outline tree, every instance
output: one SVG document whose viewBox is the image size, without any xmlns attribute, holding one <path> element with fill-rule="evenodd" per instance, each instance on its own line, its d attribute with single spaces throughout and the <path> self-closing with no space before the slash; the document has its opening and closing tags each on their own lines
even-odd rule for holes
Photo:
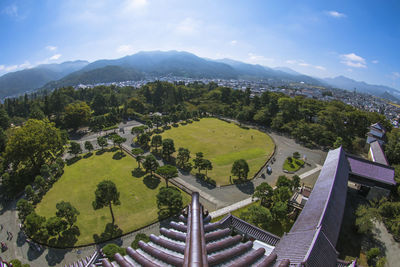
<svg viewBox="0 0 400 267">
<path fill-rule="evenodd" d="M 48 164 L 43 164 L 40 169 L 40 173 L 42 177 L 47 178 L 49 178 L 51 176 L 51 172 L 50 168 Z"/>
<path fill-rule="evenodd" d="M 6 111 L 2 106 L 0 109 L 0 126 L 3 130 L 7 130 L 5 129 L 9 128 L 10 124 L 10 120 L 8 115 Z"/>
<path fill-rule="evenodd" d="M 154 117 L 153 115 L 152 121 L 154 125 L 155 125 L 157 130 L 158 130 L 159 126 L 161 126 L 162 122 L 162 120 L 161 116 L 157 115 L 155 115 Z"/>
<path fill-rule="evenodd" d="M 298 175 L 294 175 L 292 178 L 292 190 L 295 190 L 300 187 L 300 180 L 301 180 L 299 176 Z"/>
<path fill-rule="evenodd" d="M 398 129 L 393 129 L 391 132 L 387 133 L 388 142 L 385 146 L 385 154 L 391 164 L 399 164 L 400 162 L 400 130 Z"/>
<path fill-rule="evenodd" d="M 236 176 L 240 179 L 245 178 L 243 179 L 247 179 L 248 174 L 249 170 L 249 167 L 247 163 L 244 159 L 240 159 L 238 160 L 237 160 L 233 163 L 231 171 L 232 175 Z"/>
<path fill-rule="evenodd" d="M 57 217 L 65 219 L 68 223 L 70 227 L 76 222 L 77 218 L 77 217 L 80 213 L 70 202 L 66 202 L 62 201 L 58 203 L 57 202 L 56 207 L 57 208 L 56 215 Z"/>
<path fill-rule="evenodd" d="M 337 137 L 336 140 L 333 145 L 333 148 L 338 148 L 343 145 L 343 141 L 344 142 L 342 137 Z"/>
<path fill-rule="evenodd" d="M 278 187 L 274 190 L 273 201 L 275 203 L 281 201 L 281 202 L 285 202 L 289 201 L 289 200 L 292 195 L 292 193 L 289 187 L 283 186 L 279 187 Z"/>
<path fill-rule="evenodd" d="M 167 165 L 169 164 L 162 166 L 158 168 L 157 167 L 156 173 L 160 175 L 165 178 L 166 183 L 166 187 L 168 187 L 168 180 L 171 178 L 177 177 L 178 175 L 178 171 L 176 167 L 171 165 Z"/>
<path fill-rule="evenodd" d="M 137 142 L 141 147 L 145 149 L 148 148 L 148 144 L 150 140 L 150 138 L 149 134 L 145 133 L 141 134 L 137 137 Z"/>
<path fill-rule="evenodd" d="M 177 159 L 177 165 L 182 168 L 184 168 L 187 163 L 189 162 L 190 158 L 190 153 L 189 149 L 180 147 L 178 150 Z"/>
<path fill-rule="evenodd" d="M 84 145 L 85 149 L 89 151 L 90 154 L 91 152 L 94 148 L 91 142 L 89 141 L 85 141 Z"/>
<path fill-rule="evenodd" d="M 146 156 L 144 161 L 143 164 L 144 169 L 145 167 L 146 173 L 150 172 L 150 175 L 153 176 L 153 172 L 156 171 L 159 166 L 159 165 L 156 159 L 153 155 L 149 154 L 151 155 Z"/>
<path fill-rule="evenodd" d="M 39 190 L 41 194 L 44 194 L 46 190 L 46 182 L 42 176 L 38 175 L 35 178 L 34 182 Z"/>
<path fill-rule="evenodd" d="M 250 206 L 247 211 L 243 212 L 240 214 L 240 218 L 241 218 L 246 221 L 257 226 L 265 229 L 269 226 L 272 221 L 272 216 L 270 211 L 266 208 L 262 206 L 254 205 L 256 206 Z"/>
<path fill-rule="evenodd" d="M 147 126 L 137 126 L 135 127 L 134 127 L 131 129 L 131 133 L 134 134 L 138 135 L 144 133 L 144 131 L 146 127 Z"/>
<path fill-rule="evenodd" d="M 55 217 L 50 217 L 46 222 L 45 226 L 50 236 L 54 236 L 56 235 L 60 236 L 61 232 L 65 231 L 68 223 L 64 220 L 58 217 L 54 216 Z"/>
<path fill-rule="evenodd" d="M 44 113 L 38 105 L 34 105 L 31 109 L 30 113 L 29 118 L 33 119 L 42 120 L 46 117 Z"/>
<path fill-rule="evenodd" d="M 168 216 L 176 214 L 182 210 L 183 204 L 182 196 L 180 190 L 174 187 L 161 187 L 159 192 L 157 195 L 157 205 L 160 212 L 161 217 L 166 216 Z"/>
<path fill-rule="evenodd" d="M 70 147 L 68 152 L 71 154 L 75 155 L 76 158 L 78 154 L 82 153 L 82 149 L 80 144 L 76 142 L 72 142 L 74 141 L 70 142 Z"/>
<path fill-rule="evenodd" d="M 4 157 L 7 163 L 12 163 L 13 168 L 17 169 L 20 163 L 24 166 L 31 166 L 35 169 L 39 169 L 44 163 L 54 159 L 55 156 L 61 154 L 63 151 L 63 141 L 61 137 L 60 130 L 55 127 L 54 124 L 46 120 L 39 120 L 29 119 L 24 126 L 18 128 L 14 128 L 9 137 L 7 143 Z"/>
<path fill-rule="evenodd" d="M 141 166 L 141 162 L 143 158 L 142 154 L 144 153 L 143 149 L 139 148 L 133 148 L 131 151 L 133 155 L 134 155 L 138 165 L 138 168 L 142 167 Z"/>
<path fill-rule="evenodd" d="M 86 125 L 89 121 L 91 116 L 91 111 L 90 107 L 85 103 L 87 102 L 78 101 L 70 104 L 65 107 L 65 118 L 64 116 L 65 123 L 67 128 L 72 128 L 76 130 L 77 129 L 82 126 Z"/>
<path fill-rule="evenodd" d="M 282 175 L 280 176 L 279 176 L 276 183 L 276 187 L 285 187 L 292 188 L 292 181 L 285 176 L 286 175 Z"/>
<path fill-rule="evenodd" d="M 92 204 L 92 205 L 95 210 L 100 209 L 107 206 L 109 207 L 112 218 L 112 225 L 114 225 L 115 220 L 112 208 L 112 205 L 119 205 L 121 204 L 119 198 L 120 194 L 117 189 L 115 183 L 110 180 L 104 180 L 98 184 L 95 193 L 95 199 Z"/>
<path fill-rule="evenodd" d="M 163 156 L 168 158 L 169 161 L 171 157 L 171 154 L 175 152 L 175 150 L 174 141 L 171 139 L 164 139 L 162 142 L 162 152 Z"/>
<path fill-rule="evenodd" d="M 25 230 L 28 236 L 33 237 L 34 237 L 38 234 L 40 229 L 43 227 L 46 220 L 45 217 L 37 215 L 34 211 L 28 215 L 26 216 L 24 226 L 25 224 Z"/>
<path fill-rule="evenodd" d="M 106 147 L 108 145 L 107 140 L 105 137 L 101 136 L 97 138 L 97 141 L 98 145 L 102 148 L 103 151 L 104 147 Z"/>
<path fill-rule="evenodd" d="M 21 199 L 17 202 L 17 206 L 18 216 L 21 221 L 24 222 L 25 218 L 31 213 L 34 212 L 34 208 L 33 205 L 26 200 L 25 199 Z"/>
<path fill-rule="evenodd" d="M 275 201 L 271 209 L 271 212 L 275 220 L 282 221 L 284 221 L 287 217 L 287 210 L 288 212 L 287 202 L 279 201 L 276 202 Z"/>
<path fill-rule="evenodd" d="M 34 197 L 35 197 L 35 193 L 31 185 L 27 185 L 25 188 L 25 194 L 28 201 L 33 201 Z"/>
<path fill-rule="evenodd" d="M 213 168 L 211 161 L 207 159 L 203 159 L 202 163 L 201 164 L 201 168 L 202 170 L 206 170 L 206 175 L 207 177 L 207 172 L 208 170 L 212 170 Z"/>
<path fill-rule="evenodd" d="M 126 138 L 124 138 L 118 135 L 115 135 L 113 138 L 113 142 L 118 145 L 121 151 L 121 153 L 123 152 L 122 148 L 122 144 L 126 141 Z"/>
<path fill-rule="evenodd" d="M 154 146 L 156 150 L 158 153 L 158 147 L 162 145 L 162 136 L 160 135 L 154 135 L 151 140 L 151 145 L 153 148 Z"/>
<path fill-rule="evenodd" d="M 272 203 L 273 192 L 273 188 L 266 182 L 262 182 L 259 186 L 256 187 L 254 192 L 253 194 L 253 198 L 257 198 L 260 200 L 260 204 L 269 208 Z"/>
<path fill-rule="evenodd" d="M 196 158 L 193 160 L 194 164 L 194 168 L 197 169 L 198 169 L 198 173 L 200 173 L 201 169 L 201 165 L 203 161 L 203 157 L 204 157 L 202 152 L 197 152 L 196 154 Z"/>
</svg>

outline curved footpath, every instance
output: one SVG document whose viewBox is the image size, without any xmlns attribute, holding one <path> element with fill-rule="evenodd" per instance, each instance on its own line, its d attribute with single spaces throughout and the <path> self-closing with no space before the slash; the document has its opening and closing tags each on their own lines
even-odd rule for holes
<svg viewBox="0 0 400 267">
<path fill-rule="evenodd" d="M 308 185 L 314 185 L 327 154 L 320 150 L 314 150 L 306 148 L 298 144 L 293 140 L 284 136 L 275 133 L 267 132 L 272 138 L 276 144 L 275 162 L 271 164 L 272 170 L 271 176 L 266 173 L 266 167 L 261 170 L 256 178 L 243 184 L 218 187 L 212 187 L 207 184 L 198 182 L 193 175 L 179 173 L 179 177 L 171 179 L 174 184 L 178 184 L 192 191 L 197 190 L 204 201 L 205 207 L 210 211 L 220 210 L 213 213 L 220 215 L 238 208 L 251 202 L 250 198 L 254 191 L 255 187 L 263 182 L 267 182 L 274 185 L 279 175 L 288 175 L 282 171 L 283 161 L 294 152 L 297 151 L 302 155 L 306 155 L 307 161 L 304 168 L 300 169 L 297 173 L 301 178 L 302 182 Z M 28 262 L 32 267 L 37 266 L 63 266 L 74 262 L 79 259 L 91 255 L 97 246 L 92 246 L 76 249 L 57 249 L 47 248 L 39 252 L 29 247 L 22 232 L 18 227 L 19 222 L 15 208 L 16 201 L 14 201 L 4 208 L 0 218 L 0 222 L 3 226 L 3 230 L 0 233 L 0 240 L 4 242 L 8 245 L 8 250 L 2 253 L 2 257 L 7 260 L 15 258 L 20 259 L 23 263 Z M 115 240 L 119 245 L 125 246 L 129 246 L 138 232 L 142 232 L 148 234 L 159 234 L 160 223 L 152 225 L 137 232 L 132 233 L 119 239 Z M 140 125 L 134 121 L 127 124 L 120 124 L 120 128 L 124 128 L 125 132 L 122 136 L 126 138 L 126 148 L 130 148 L 133 137 L 130 131 L 133 125 Z M 93 141 L 100 135 L 105 135 L 103 133 L 84 136 L 76 141 L 83 142 L 88 140 Z M 13 235 L 12 241 L 7 240 L 7 235 L 6 231 L 10 231 Z M 222 210 L 218 209 L 228 207 Z"/>
</svg>

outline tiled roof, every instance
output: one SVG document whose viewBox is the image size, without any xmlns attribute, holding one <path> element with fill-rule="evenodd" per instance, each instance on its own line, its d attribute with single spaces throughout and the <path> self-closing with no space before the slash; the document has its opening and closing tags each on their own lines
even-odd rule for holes
<svg viewBox="0 0 400 267">
<path fill-rule="evenodd" d="M 371 143 L 370 144 L 370 151 L 372 156 L 372 160 L 375 162 L 380 163 L 385 165 L 389 165 L 383 150 L 379 142 L 375 141 Z"/>
<path fill-rule="evenodd" d="M 394 168 L 375 162 L 370 161 L 351 155 L 347 155 L 347 158 L 350 165 L 350 173 L 364 178 L 376 181 L 382 183 L 390 185 L 396 185 L 396 182 L 394 178 L 395 175 Z"/>
<path fill-rule="evenodd" d="M 290 259 L 292 264 L 300 264 L 304 263 L 308 266 L 336 266 L 337 253 L 335 247 L 340 230 L 346 199 L 348 175 L 349 166 L 346 160 L 345 153 L 342 148 L 338 148 L 329 152 L 320 174 L 312 192 L 304 208 L 289 233 L 283 236 L 274 251 L 278 256 L 278 260 L 286 258 Z M 319 261 L 322 265 L 312 265 Z"/>
</svg>

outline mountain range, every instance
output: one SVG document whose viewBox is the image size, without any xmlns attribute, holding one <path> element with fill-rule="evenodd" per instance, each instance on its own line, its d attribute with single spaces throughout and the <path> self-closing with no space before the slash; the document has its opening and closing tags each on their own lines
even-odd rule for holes
<svg viewBox="0 0 400 267">
<path fill-rule="evenodd" d="M 400 91 L 386 86 L 368 84 L 364 82 L 358 82 L 343 76 L 332 78 L 320 79 L 305 75 L 286 67 L 271 68 L 264 66 L 244 63 L 239 61 L 228 59 L 213 60 L 199 57 L 188 52 L 170 51 L 165 52 L 159 51 L 141 52 L 117 59 L 107 60 L 98 60 L 91 63 L 84 61 L 72 61 L 59 64 L 47 64 L 24 70 L 8 73 L 0 77 L 0 97 L 2 98 L 16 95 L 42 88 L 51 89 L 66 86 L 72 86 L 80 84 L 91 84 L 132 80 L 139 80 L 147 78 L 171 76 L 193 78 L 243 79 L 294 82 L 303 82 L 308 84 L 354 90 L 387 98 L 392 101 L 400 97 Z"/>
</svg>

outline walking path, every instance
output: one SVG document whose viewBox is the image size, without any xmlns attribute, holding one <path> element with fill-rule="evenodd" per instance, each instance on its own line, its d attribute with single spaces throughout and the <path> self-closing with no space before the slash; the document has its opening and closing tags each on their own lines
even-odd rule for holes
<svg viewBox="0 0 400 267">
<path fill-rule="evenodd" d="M 304 173 L 300 175 L 299 174 L 300 179 L 303 179 L 321 170 L 322 169 L 322 165 L 316 164 L 316 168 L 315 168 Z"/>
<path fill-rule="evenodd" d="M 253 200 L 253 198 L 248 198 L 244 200 L 243 200 L 231 205 L 215 211 L 210 213 L 211 218 L 215 218 L 229 213 L 233 211 L 248 205 L 252 203 L 254 201 L 256 201 L 256 199 Z"/>
</svg>

